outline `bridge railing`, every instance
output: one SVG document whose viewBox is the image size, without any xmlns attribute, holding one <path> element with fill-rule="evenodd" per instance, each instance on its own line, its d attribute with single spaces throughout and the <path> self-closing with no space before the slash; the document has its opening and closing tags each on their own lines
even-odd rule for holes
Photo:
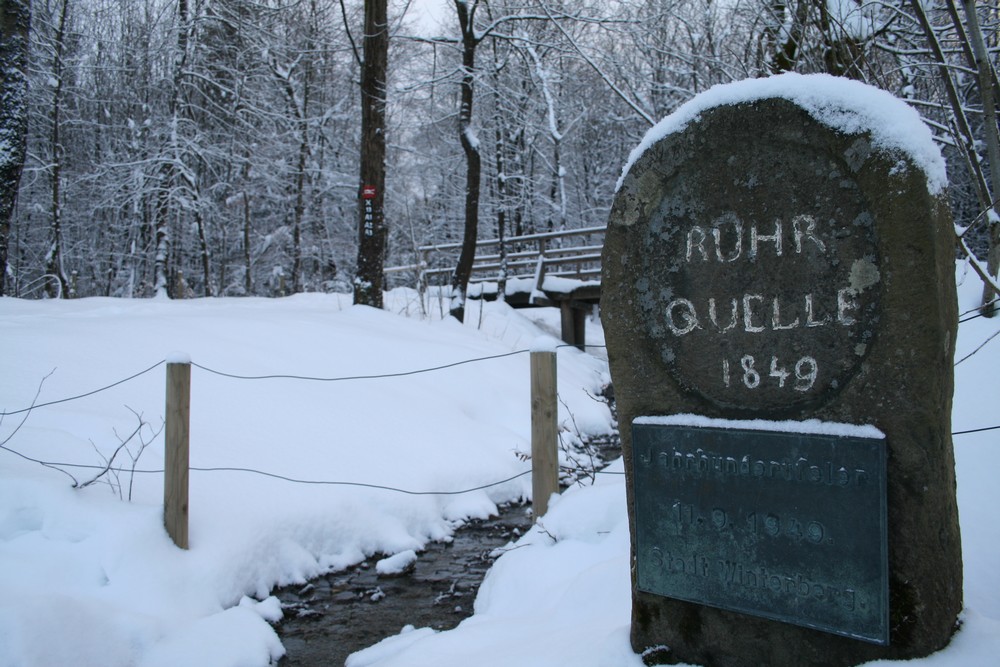
<svg viewBox="0 0 1000 667">
<path fill-rule="evenodd" d="M 596 226 L 585 228 L 547 232 L 509 237 L 502 240 L 495 238 L 476 241 L 477 252 L 473 264 L 470 285 L 497 281 L 504 268 L 507 280 L 532 278 L 532 295 L 541 294 L 545 278 L 550 276 L 588 280 L 598 280 L 601 270 L 601 254 L 606 226 Z M 418 288 L 425 287 L 437 278 L 453 274 L 462 242 L 421 246 L 417 250 L 419 261 L 414 264 L 388 267 L 384 269 L 386 274 L 411 272 L 417 274 Z M 486 254 L 480 254 L 480 249 L 489 250 Z"/>
</svg>

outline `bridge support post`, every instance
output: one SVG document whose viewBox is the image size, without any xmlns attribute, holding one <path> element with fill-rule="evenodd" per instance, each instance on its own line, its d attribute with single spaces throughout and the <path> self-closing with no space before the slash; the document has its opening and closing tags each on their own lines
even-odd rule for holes
<svg viewBox="0 0 1000 667">
<path fill-rule="evenodd" d="M 578 306 L 571 300 L 560 301 L 561 321 L 561 339 L 567 344 L 575 346 L 582 350 L 585 344 L 585 330 L 587 310 Z"/>
</svg>

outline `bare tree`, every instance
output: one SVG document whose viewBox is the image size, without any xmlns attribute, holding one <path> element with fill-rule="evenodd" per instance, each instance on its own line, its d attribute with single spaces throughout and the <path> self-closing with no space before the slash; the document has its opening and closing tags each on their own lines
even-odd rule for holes
<svg viewBox="0 0 1000 667">
<path fill-rule="evenodd" d="M 938 8 L 938 23 L 920 0 L 910 0 L 908 4 L 915 24 L 922 33 L 926 44 L 924 55 L 936 68 L 942 100 L 918 100 L 926 111 L 939 117 L 940 121 L 928 120 L 954 147 L 953 153 L 965 166 L 979 209 L 975 219 L 988 221 L 986 236 L 987 263 L 983 268 L 969 247 L 966 231 L 960 241 L 983 280 L 982 313 L 991 317 L 997 312 L 996 301 L 1000 294 L 996 286 L 997 273 L 1000 268 L 1000 218 L 997 214 L 996 200 L 1000 191 L 1000 144 L 998 140 L 995 104 L 996 74 L 989 60 L 974 3 L 967 3 L 964 23 L 953 0 Z M 960 202 L 953 182 L 953 207 Z M 987 149 L 985 161 L 979 150 L 984 143 Z M 996 7 L 994 3 L 988 10 L 995 15 Z M 977 129 L 976 116 L 983 120 Z"/>
<path fill-rule="evenodd" d="M 991 194 L 989 240 L 987 267 L 989 278 L 995 281 L 1000 273 L 1000 193 L 1000 137 L 998 131 L 996 109 L 996 75 L 991 63 L 977 14 L 976 3 L 972 0 L 962 0 L 966 20 L 968 40 L 971 44 L 983 112 L 983 125 L 989 163 Z M 985 281 L 982 297 L 982 313 L 993 318 L 1000 310 L 996 302 L 999 295 L 990 281 Z M 956 28 L 960 28 L 960 22 L 956 21 Z"/>
<path fill-rule="evenodd" d="M 481 175 L 482 171 L 480 143 L 472 124 L 476 71 L 476 51 L 484 36 L 476 31 L 475 22 L 479 1 L 454 0 L 461 33 L 462 66 L 458 123 L 459 137 L 466 161 L 465 202 L 465 218 L 461 252 L 452 279 L 452 291 L 449 313 L 460 321 L 464 320 L 465 302 L 468 283 L 470 279 L 475 256 L 478 227 Z"/>
<path fill-rule="evenodd" d="M 30 26 L 31 7 L 30 0 L 4 0 L 0 8 L 0 296 L 4 296 L 8 266 L 8 253 L 11 221 L 25 159 L 28 115 L 27 96 L 27 78 L 28 38 Z"/>
<path fill-rule="evenodd" d="M 461 322 L 464 318 L 466 295 L 475 256 L 478 231 L 483 164 L 482 159 L 482 148 L 473 121 L 473 106 L 478 71 L 476 61 L 478 47 L 485 40 L 495 35 L 501 26 L 515 22 L 545 20 L 545 14 L 518 9 L 495 17 L 490 16 L 484 28 L 477 28 L 477 13 L 481 6 L 489 9 L 486 0 L 453 0 L 460 30 L 461 72 L 459 91 L 458 134 L 466 162 L 464 220 L 461 251 L 452 277 L 449 313 Z"/>
</svg>

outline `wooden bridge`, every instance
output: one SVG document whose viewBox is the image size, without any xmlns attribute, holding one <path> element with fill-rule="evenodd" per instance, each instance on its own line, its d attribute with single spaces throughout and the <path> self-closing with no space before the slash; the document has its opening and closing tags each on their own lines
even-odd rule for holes
<svg viewBox="0 0 1000 667">
<path fill-rule="evenodd" d="M 600 300 L 601 255 L 606 227 L 602 226 L 518 236 L 502 239 L 478 240 L 467 297 L 471 299 L 497 300 L 501 274 L 507 275 L 503 299 L 514 308 L 557 306 L 561 312 L 561 335 L 564 342 L 572 345 L 583 346 L 586 316 Z M 415 272 L 421 290 L 434 283 L 441 284 L 449 280 L 454 271 L 462 244 L 458 242 L 418 247 L 419 263 L 413 265 L 386 267 L 385 274 Z"/>
</svg>

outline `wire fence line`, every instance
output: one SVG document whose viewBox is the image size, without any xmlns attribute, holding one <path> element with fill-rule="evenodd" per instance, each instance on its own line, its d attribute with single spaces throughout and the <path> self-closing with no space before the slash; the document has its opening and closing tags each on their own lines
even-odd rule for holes
<svg viewBox="0 0 1000 667">
<path fill-rule="evenodd" d="M 191 466 L 187 469 L 192 472 L 207 473 L 231 472 L 252 474 L 303 485 L 347 486 L 389 491 L 410 495 L 459 495 L 487 489 L 505 484 L 531 474 L 531 468 L 501 480 L 469 488 L 440 491 L 421 491 L 358 481 L 300 479 L 257 469 L 242 467 L 197 467 Z M 287 379 L 304 381 L 333 382 L 395 378 L 434 372 L 469 364 L 511 357 L 531 352 L 529 350 L 516 350 L 511 352 L 468 359 L 441 365 L 408 371 L 380 374 L 331 377 L 305 376 L 292 374 L 246 375 L 224 372 L 190 361 L 190 365 L 211 374 L 237 380 L 256 380 Z M 113 468 L 110 461 L 103 464 L 86 464 L 44 460 L 32 457 L 7 446 L 7 441 L 0 441 L 0 448 L 28 461 L 63 472 L 76 482 L 76 478 L 63 469 L 111 471 L 133 475 L 166 474 L 165 468 L 152 469 L 138 468 L 124 464 Z M 83 399 L 112 389 L 149 373 L 168 362 L 160 360 L 148 368 L 96 389 L 79 394 L 41 403 L 33 403 L 29 407 L 16 410 L 0 412 L 0 424 L 4 417 L 22 415 L 25 420 L 33 410 Z M 554 349 L 574 347 L 578 349 L 582 346 L 562 344 L 554 346 Z M 579 468 L 563 467 L 565 472 L 579 472 Z M 589 470 L 587 474 L 604 474 L 604 470 Z M 585 347 L 605 348 L 605 345 L 586 345 Z"/>
<path fill-rule="evenodd" d="M 489 360 L 505 358 L 528 353 L 528 350 L 519 350 L 511 352 L 472 359 L 463 360 L 438 366 L 408 371 L 380 374 L 333 377 L 327 377 L 281 374 L 262 375 L 256 376 L 235 374 L 216 370 L 191 361 L 191 365 L 211 374 L 232 379 L 247 380 L 261 380 L 284 379 L 330 383 L 334 382 L 366 380 L 403 377 L 429 373 L 455 367 Z"/>
<path fill-rule="evenodd" d="M 296 375 L 292 374 L 244 375 L 225 372 L 214 369 L 192 362 L 191 365 L 203 371 L 216 375 L 233 379 L 246 380 L 259 380 L 286 379 L 330 383 L 335 382 L 368 380 L 403 377 L 435 372 L 464 365 L 528 354 L 530 350 L 524 349 L 509 352 L 463 360 L 436 366 L 407 371 L 378 374 L 331 377 Z M 579 348 L 580 346 L 565 344 L 554 346 L 558 349 L 565 348 Z M 588 344 L 582 347 L 601 348 L 606 348 L 606 345 Z"/>
<path fill-rule="evenodd" d="M 510 352 L 468 359 L 441 365 L 407 371 L 380 374 L 326 377 L 289 374 L 247 375 L 225 372 L 192 362 L 191 365 L 207 373 L 226 378 L 249 381 L 283 379 L 329 383 L 403 377 L 435 372 L 464 365 L 511 357 L 531 352 L 529 350 L 517 350 Z M 498 481 L 466 489 L 442 491 L 419 491 L 363 482 L 300 479 L 251 468 L 239 467 L 189 467 L 190 471 L 202 473 L 233 472 L 259 475 L 297 484 L 359 487 L 383 490 L 412 495 L 460 495 L 499 486 L 531 474 L 531 469 Z M 8 416 L 26 415 L 34 410 L 84 399 L 107 391 L 143 376 L 166 364 L 166 360 L 161 360 L 147 368 L 104 386 L 80 394 L 35 404 L 23 409 L 0 412 L 0 420 Z M 2 444 L 0 448 L 28 461 L 56 469 L 62 468 L 100 470 L 107 470 L 109 465 L 85 464 L 39 460 Z M 115 470 L 132 474 L 164 474 L 164 469 L 142 469 L 121 467 Z M 999 425 L 955 431 L 950 435 L 956 436 L 996 430 L 1000 429 Z M 591 473 L 624 475 L 624 472 L 612 472 L 592 469 Z M 579 468 L 562 467 L 563 472 L 579 472 Z M 578 348 L 582 346 L 562 344 L 554 348 Z M 582 347 L 603 348 L 607 346 L 587 344 Z"/>
<path fill-rule="evenodd" d="M 1000 299 L 995 297 L 989 301 L 969 310 L 959 314 L 958 325 L 981 317 L 993 317 L 989 312 L 991 307 L 995 305 Z"/>
<path fill-rule="evenodd" d="M 340 480 L 319 480 L 301 479 L 252 468 L 224 466 L 220 467 L 202 467 L 190 466 L 189 471 L 205 473 L 230 472 L 252 474 L 297 484 L 325 486 L 342 486 L 357 487 L 388 491 L 417 496 L 430 495 L 460 495 L 487 489 L 508 483 L 531 474 L 531 468 L 500 480 L 464 489 L 441 491 L 420 491 L 372 483 Z M 12 449 L 4 447 L 2 448 L 30 462 L 57 469 L 62 468 L 89 470 L 106 470 L 108 465 L 84 464 L 54 461 L 47 461 L 34 458 Z M 119 471 L 131 474 L 164 474 L 166 469 L 128 469 L 123 468 Z M 624 472 L 596 470 L 587 471 L 588 474 L 624 475 Z M 581 469 L 577 467 L 561 466 L 562 472 L 577 472 Z"/>
<path fill-rule="evenodd" d="M 531 474 L 530 468 L 507 478 L 473 487 L 455 490 L 439 491 L 420 491 L 364 482 L 337 480 L 318 480 L 300 479 L 247 467 L 200 467 L 192 466 L 188 468 L 191 472 L 208 473 L 230 472 L 251 474 L 303 485 L 336 486 L 358 487 L 395 492 L 413 496 L 436 495 L 460 495 L 487 489 L 508 483 Z M 108 465 L 68 463 L 70 462 L 47 461 L 34 458 L 7 447 L 2 448 L 28 461 L 58 470 L 62 468 L 90 470 L 108 470 Z M 122 467 L 113 469 L 117 472 L 132 474 L 165 474 L 165 469 L 136 469 Z"/>
<path fill-rule="evenodd" d="M 525 349 L 495 355 L 473 358 L 436 366 L 400 372 L 380 374 L 329 377 L 288 374 L 247 375 L 225 372 L 193 362 L 191 365 L 205 372 L 222 377 L 243 380 L 260 380 L 285 379 L 331 383 L 335 382 L 367 380 L 402 377 L 434 372 L 469 364 L 516 356 L 531 352 Z M 28 407 L 10 411 L 0 411 L 0 418 L 25 414 L 37 409 L 80 400 L 109 390 L 145 375 L 165 364 L 167 360 L 160 360 L 147 368 L 112 383 L 84 393 L 35 404 Z M 1000 429 L 1000 425 L 951 432 L 953 436 Z M 582 347 L 606 349 L 606 345 L 587 344 Z M 576 345 L 562 344 L 554 347 L 558 348 L 580 348 Z"/>
<path fill-rule="evenodd" d="M 363 375 L 326 377 L 290 374 L 246 375 L 221 371 L 192 361 L 191 365 L 207 373 L 226 378 L 251 381 L 281 379 L 329 383 L 347 381 L 355 381 L 402 377 L 434 372 L 464 365 L 527 354 L 531 351 L 526 349 L 492 355 L 462 360 L 432 367 L 392 373 Z M 109 390 L 145 375 L 168 362 L 161 360 L 149 367 L 115 382 L 84 393 L 35 404 L 28 407 L 10 411 L 0 411 L 0 418 L 25 414 L 38 409 L 83 399 Z M 953 436 L 1000 429 L 1000 425 L 951 432 Z M 581 347 L 607 349 L 605 344 L 586 344 Z M 560 343 L 556 348 L 580 348 L 581 346 Z"/>
<path fill-rule="evenodd" d="M 434 372 L 464 365 L 527 354 L 530 350 L 525 349 L 499 354 L 473 358 L 436 366 L 407 371 L 379 374 L 331 377 L 310 376 L 290 374 L 247 375 L 225 372 L 193 362 L 192 366 L 211 374 L 232 379 L 245 380 L 258 380 L 285 379 L 331 383 L 333 382 L 366 380 L 402 377 Z M 109 390 L 147 374 L 168 362 L 164 359 L 143 370 L 112 383 L 87 392 L 45 402 L 33 404 L 25 408 L 8 411 L 0 411 L 0 419 L 27 413 L 42 408 L 74 401 L 89 397 Z M 579 348 L 580 346 L 562 344 L 554 347 L 559 348 Z M 583 347 L 598 348 L 606 348 L 606 345 L 588 344 Z"/>
<path fill-rule="evenodd" d="M 26 408 L 10 411 L 0 411 L 0 419 L 5 417 L 28 413 L 34 410 L 54 405 L 71 402 L 104 392 L 149 373 L 160 366 L 166 364 L 166 360 L 161 360 L 146 369 L 105 386 L 80 394 L 50 401 L 33 404 Z"/>
<path fill-rule="evenodd" d="M 952 432 L 952 436 L 969 434 L 974 433 L 996 430 L 1000 429 L 1000 425 L 996 425 L 994 426 L 984 427 L 965 430 L 957 431 Z"/>
</svg>

